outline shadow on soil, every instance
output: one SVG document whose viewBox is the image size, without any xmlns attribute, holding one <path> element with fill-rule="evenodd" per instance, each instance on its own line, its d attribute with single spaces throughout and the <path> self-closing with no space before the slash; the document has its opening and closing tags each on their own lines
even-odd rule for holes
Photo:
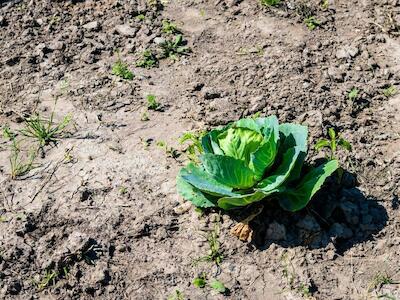
<svg viewBox="0 0 400 300">
<path fill-rule="evenodd" d="M 282 210 L 276 201 L 265 201 L 263 212 L 251 222 L 251 226 L 254 230 L 253 243 L 257 248 L 263 250 L 268 248 L 273 243 L 278 244 L 284 247 L 306 246 L 311 249 L 324 248 L 331 242 L 335 245 L 337 253 L 342 254 L 354 245 L 373 238 L 375 234 L 385 227 L 388 217 L 386 210 L 376 199 L 364 195 L 356 186 L 356 179 L 352 174 L 345 172 L 340 186 L 336 183 L 334 178 L 327 182 L 326 187 L 317 193 L 306 209 L 293 213 Z"/>
</svg>

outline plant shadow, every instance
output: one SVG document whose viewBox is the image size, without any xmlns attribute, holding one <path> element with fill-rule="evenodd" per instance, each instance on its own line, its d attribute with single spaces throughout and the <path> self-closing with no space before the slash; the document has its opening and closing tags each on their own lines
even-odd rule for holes
<svg viewBox="0 0 400 300">
<path fill-rule="evenodd" d="M 340 186 L 337 182 L 337 178 L 332 176 L 326 183 L 323 189 L 318 192 L 306 208 L 294 213 L 283 210 L 276 201 L 264 201 L 264 210 L 249 224 L 254 231 L 252 243 L 259 250 L 264 250 L 274 243 L 286 248 L 302 246 L 312 249 L 325 248 L 329 243 L 333 243 L 338 254 L 342 254 L 356 244 L 373 239 L 373 236 L 385 227 L 388 220 L 386 209 L 375 198 L 364 195 L 357 185 L 355 177 L 351 174 L 345 171 Z"/>
</svg>

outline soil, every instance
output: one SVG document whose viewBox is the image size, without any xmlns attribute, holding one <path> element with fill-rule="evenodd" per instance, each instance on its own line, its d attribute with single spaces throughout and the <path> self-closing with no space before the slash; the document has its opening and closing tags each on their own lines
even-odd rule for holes
<svg viewBox="0 0 400 300">
<path fill-rule="evenodd" d="M 57 123 L 68 113 L 73 119 L 56 144 L 46 145 L 35 160 L 34 169 L 14 180 L 10 176 L 10 142 L 3 138 L 0 145 L 0 299 L 166 299 L 180 291 L 186 299 L 378 299 L 400 299 L 400 93 L 386 97 L 383 92 L 391 85 L 400 89 L 400 0 L 322 1 L 284 1 L 276 7 L 264 7 L 256 0 L 137 1 L 107 0 L 96 1 L 2 0 L 0 6 L 0 124 L 15 131 L 24 127 L 24 119 L 36 113 L 49 117 L 53 110 Z M 317 162 L 325 154 L 314 152 L 312 145 L 333 127 L 353 145 L 353 152 L 339 151 L 339 158 L 345 171 L 341 185 L 331 179 L 305 210 L 295 213 L 284 212 L 273 202 L 266 203 L 263 212 L 250 224 L 254 230 L 253 242 L 245 244 L 229 233 L 236 221 L 234 216 L 215 211 L 200 214 L 177 196 L 174 177 L 187 160 L 179 138 L 186 131 L 205 130 L 258 112 L 263 116 L 274 114 L 282 121 L 308 124 L 310 133 L 309 163 Z M 146 48 L 158 51 L 160 39 L 170 39 L 174 36 L 161 31 L 164 19 L 175 21 L 191 51 L 175 61 L 165 57 L 155 68 L 139 68 L 134 65 Z M 193 262 L 209 253 L 207 234 L 219 226 L 219 241 L 223 259 L 219 266 L 212 262 Z M 204 272 L 209 281 L 219 279 L 230 291 L 220 294 L 209 287 L 196 288 L 191 281 Z M 132 81 L 112 75 L 111 67 L 119 58 L 135 73 Z M 148 94 L 154 94 L 162 109 L 148 111 L 149 121 L 142 121 Z M 34 139 L 21 138 L 22 156 L 35 144 Z M 320 24 L 313 30 L 308 29 L 303 19 L 316 17 Z M 359 94 L 350 100 L 348 94 L 355 87 Z M 168 149 L 157 146 L 162 140 Z"/>
</svg>

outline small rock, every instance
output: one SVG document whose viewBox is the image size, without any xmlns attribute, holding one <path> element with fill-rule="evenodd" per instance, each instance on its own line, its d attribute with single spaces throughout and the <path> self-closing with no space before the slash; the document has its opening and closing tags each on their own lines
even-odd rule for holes
<svg viewBox="0 0 400 300">
<path fill-rule="evenodd" d="M 187 201 L 182 204 L 178 206 L 173 209 L 175 213 L 175 214 L 180 215 L 185 213 L 190 210 L 191 206 L 191 202 Z"/>
<path fill-rule="evenodd" d="M 359 51 L 358 47 L 346 45 L 341 48 L 337 50 L 336 55 L 337 58 L 340 59 L 348 59 L 353 58 L 358 55 Z"/>
<path fill-rule="evenodd" d="M 134 28 L 128 25 L 128 24 L 124 24 L 122 25 L 118 25 L 115 27 L 115 31 L 119 34 L 126 37 L 135 37 L 138 30 L 138 28 Z"/>
<path fill-rule="evenodd" d="M 65 46 L 63 42 L 59 41 L 55 41 L 51 43 L 48 47 L 48 49 L 55 51 L 53 50 L 59 50 L 59 51 L 63 50 Z"/>
<path fill-rule="evenodd" d="M 349 201 L 344 201 L 346 202 L 341 203 L 339 207 L 340 207 L 343 212 L 345 216 L 346 221 L 351 224 L 355 225 L 359 223 L 359 206 Z"/>
<path fill-rule="evenodd" d="M 250 103 L 250 107 L 249 112 L 251 113 L 255 113 L 261 110 L 265 107 L 266 103 L 263 96 L 258 96 L 251 99 Z"/>
<path fill-rule="evenodd" d="M 339 223 L 334 223 L 331 227 L 329 232 L 331 236 L 332 236 L 345 239 L 351 238 L 353 235 L 353 233 L 351 229 L 344 225 Z"/>
<path fill-rule="evenodd" d="M 320 226 L 314 217 L 310 215 L 306 215 L 304 218 L 299 221 L 296 225 L 300 228 L 304 229 L 311 232 L 317 232 L 321 230 Z"/>
<path fill-rule="evenodd" d="M 334 250 L 331 249 L 327 251 L 326 254 L 327 258 L 330 260 L 332 260 L 336 258 L 337 256 L 337 255 Z"/>
<path fill-rule="evenodd" d="M 98 31 L 100 29 L 100 25 L 98 21 L 93 21 L 88 23 L 84 25 L 83 24 L 83 28 L 87 29 L 85 30 L 94 31 Z"/>
<path fill-rule="evenodd" d="M 161 45 L 165 43 L 165 39 L 161 37 L 158 37 L 154 38 L 154 43 L 158 45 Z"/>
<path fill-rule="evenodd" d="M 266 234 L 266 238 L 270 240 L 285 240 L 286 238 L 286 230 L 285 226 L 274 221 L 274 222 L 270 224 L 267 230 Z"/>
<path fill-rule="evenodd" d="M 70 252 L 75 254 L 84 251 L 87 247 L 90 241 L 90 240 L 89 236 L 83 233 L 76 231 L 71 234 L 70 234 L 66 243 L 66 247 Z"/>
<path fill-rule="evenodd" d="M 6 26 L 7 24 L 7 23 L 4 17 L 0 16 L 0 26 Z"/>
</svg>

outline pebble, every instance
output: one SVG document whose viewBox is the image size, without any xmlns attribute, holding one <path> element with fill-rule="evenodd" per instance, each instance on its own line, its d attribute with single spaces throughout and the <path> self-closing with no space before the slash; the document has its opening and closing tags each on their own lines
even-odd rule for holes
<svg viewBox="0 0 400 300">
<path fill-rule="evenodd" d="M 285 240 L 286 238 L 286 230 L 285 226 L 274 221 L 274 222 L 269 225 L 266 234 L 266 238 L 270 240 Z"/>
<path fill-rule="evenodd" d="M 358 47 L 346 45 L 337 50 L 336 55 L 337 58 L 340 59 L 348 59 L 353 58 L 359 54 L 359 50 Z"/>
<path fill-rule="evenodd" d="M 185 213 L 189 211 L 192 205 L 191 206 L 191 202 L 187 201 L 182 204 L 178 206 L 173 209 L 175 214 L 180 215 Z"/>
<path fill-rule="evenodd" d="M 330 231 L 331 236 L 332 236 L 345 239 L 351 238 L 353 235 L 353 233 L 351 229 L 344 225 L 339 223 L 335 223 L 331 226 Z"/>
<path fill-rule="evenodd" d="M 154 43 L 158 45 L 161 45 L 165 43 L 165 39 L 161 37 L 158 37 L 154 38 Z"/>
<path fill-rule="evenodd" d="M 127 24 L 122 24 L 124 25 L 118 25 L 115 27 L 115 31 L 119 34 L 126 37 L 135 37 L 138 30 L 137 28 L 134 28 Z"/>
<path fill-rule="evenodd" d="M 83 24 L 83 28 L 87 29 L 85 30 L 94 31 L 98 31 L 100 29 L 100 25 L 98 21 L 93 21 L 88 23 L 84 25 Z"/>
<path fill-rule="evenodd" d="M 304 229 L 311 232 L 317 232 L 321 230 L 320 226 L 314 217 L 310 215 L 307 215 L 299 221 L 296 225 L 300 228 Z"/>
</svg>

